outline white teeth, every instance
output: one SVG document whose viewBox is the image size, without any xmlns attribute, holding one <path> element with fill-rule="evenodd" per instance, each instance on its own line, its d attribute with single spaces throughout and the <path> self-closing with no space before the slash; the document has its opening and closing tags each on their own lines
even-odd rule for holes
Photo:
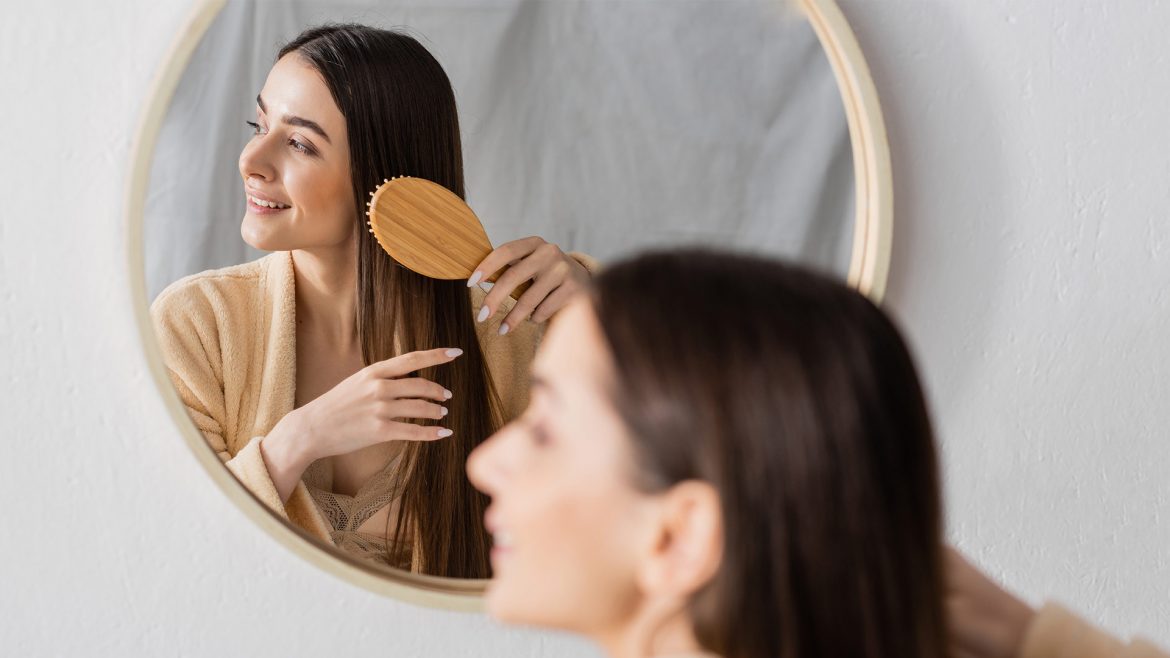
<svg viewBox="0 0 1170 658">
<path fill-rule="evenodd" d="M 258 206 L 276 209 L 284 209 L 290 207 L 290 206 L 267 201 L 248 195 L 248 199 Z"/>
</svg>

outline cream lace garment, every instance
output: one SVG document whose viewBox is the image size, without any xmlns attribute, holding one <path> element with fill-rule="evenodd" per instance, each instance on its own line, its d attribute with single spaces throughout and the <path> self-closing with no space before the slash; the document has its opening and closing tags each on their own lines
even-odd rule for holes
<svg viewBox="0 0 1170 658">
<path fill-rule="evenodd" d="M 397 518 L 398 502 L 403 492 L 396 482 L 401 454 L 389 460 L 385 467 L 363 484 L 353 496 L 332 492 L 332 471 L 325 462 L 317 461 L 309 467 L 304 476 L 304 482 L 318 509 L 332 527 L 331 538 L 340 549 L 359 558 L 399 569 L 411 570 L 411 551 L 408 543 L 387 538 L 387 533 L 393 532 Z M 376 523 L 376 528 L 360 529 L 364 524 L 389 505 L 388 524 Z"/>
</svg>

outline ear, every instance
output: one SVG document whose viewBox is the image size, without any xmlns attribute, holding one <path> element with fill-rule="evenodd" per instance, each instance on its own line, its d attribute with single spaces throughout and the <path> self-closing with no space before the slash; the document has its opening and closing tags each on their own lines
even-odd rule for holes
<svg viewBox="0 0 1170 658">
<path fill-rule="evenodd" d="M 721 564 L 723 552 L 723 529 L 720 499 L 714 485 L 698 480 L 688 480 L 675 485 L 660 496 L 658 527 L 653 543 L 638 571 L 638 583 L 645 595 L 652 598 L 658 596 L 687 598 L 711 580 Z"/>
</svg>

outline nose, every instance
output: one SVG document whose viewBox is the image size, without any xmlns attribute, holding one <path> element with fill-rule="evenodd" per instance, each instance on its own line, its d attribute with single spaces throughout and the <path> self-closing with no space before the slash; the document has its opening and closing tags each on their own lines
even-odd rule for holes
<svg viewBox="0 0 1170 658">
<path fill-rule="evenodd" d="M 510 431 L 511 425 L 502 428 L 473 450 L 467 461 L 466 468 L 469 480 L 476 488 L 485 494 L 491 496 L 497 491 L 501 482 L 506 476 L 502 456 L 502 445 Z"/>
<path fill-rule="evenodd" d="M 266 135 L 257 135 L 245 145 L 240 155 L 238 163 L 240 173 L 245 182 L 255 179 L 265 182 L 271 182 L 276 177 L 276 169 L 272 161 L 267 144 Z"/>
</svg>

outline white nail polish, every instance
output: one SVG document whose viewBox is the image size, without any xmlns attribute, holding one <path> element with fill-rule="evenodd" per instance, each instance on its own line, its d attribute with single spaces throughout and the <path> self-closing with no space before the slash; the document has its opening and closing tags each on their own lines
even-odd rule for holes
<svg viewBox="0 0 1170 658">
<path fill-rule="evenodd" d="M 445 399 L 450 399 L 453 397 L 453 393 L 449 390 L 444 390 L 444 393 Z"/>
<path fill-rule="evenodd" d="M 480 311 L 477 318 L 477 322 L 481 323 L 486 320 L 490 313 L 489 307 L 483 306 Z"/>
<path fill-rule="evenodd" d="M 452 348 L 445 351 L 446 356 L 454 358 L 459 356 L 463 354 L 463 350 L 458 348 Z"/>
<path fill-rule="evenodd" d="M 441 414 L 444 418 L 445 417 L 447 416 L 449 411 L 446 407 L 441 407 Z"/>
<path fill-rule="evenodd" d="M 449 429 L 444 428 L 439 430 L 437 434 L 439 438 L 445 438 L 451 436 L 453 433 L 453 431 Z"/>
<path fill-rule="evenodd" d="M 482 272 L 475 271 L 468 281 L 467 285 L 469 288 L 474 286 L 479 283 L 483 276 Z"/>
<path fill-rule="evenodd" d="M 499 331 L 499 335 L 503 336 L 504 335 L 508 333 L 509 329 L 509 327 L 507 323 L 503 323 L 500 328 Z"/>
</svg>

